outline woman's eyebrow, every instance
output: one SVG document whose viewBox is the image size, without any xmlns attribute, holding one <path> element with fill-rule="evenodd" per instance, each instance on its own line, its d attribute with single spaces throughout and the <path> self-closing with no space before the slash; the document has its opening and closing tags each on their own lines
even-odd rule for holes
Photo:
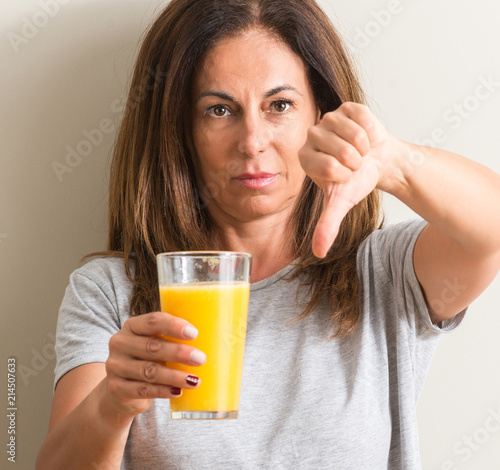
<svg viewBox="0 0 500 470">
<path fill-rule="evenodd" d="M 203 98 L 209 96 L 213 96 L 229 101 L 237 102 L 238 100 L 232 96 L 225 93 L 212 90 L 208 90 L 203 92 L 198 96 L 197 101 L 199 101 Z M 290 85 L 285 84 L 274 88 L 268 91 L 264 94 L 264 98 L 269 98 L 283 91 L 292 91 L 302 96 L 304 96 L 296 88 Z"/>
<path fill-rule="evenodd" d="M 203 92 L 198 96 L 197 101 L 201 100 L 203 97 L 210 96 L 214 96 L 228 101 L 232 101 L 237 102 L 236 98 L 233 97 L 225 93 L 209 90 L 204 92 Z"/>
<path fill-rule="evenodd" d="M 292 91 L 300 95 L 301 96 L 303 96 L 296 88 L 290 85 L 286 84 L 282 85 L 272 89 L 265 93 L 264 97 L 266 98 L 270 98 L 270 97 L 283 91 Z"/>
</svg>

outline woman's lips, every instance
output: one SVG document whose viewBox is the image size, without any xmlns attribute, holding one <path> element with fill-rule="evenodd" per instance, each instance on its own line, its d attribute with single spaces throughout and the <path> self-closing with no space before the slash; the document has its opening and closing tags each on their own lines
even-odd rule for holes
<svg viewBox="0 0 500 470">
<path fill-rule="evenodd" d="M 267 187 L 274 183 L 274 181 L 278 178 L 278 174 L 257 173 L 255 174 L 245 174 L 239 175 L 236 179 L 237 182 L 243 186 L 250 189 L 262 189 Z"/>
</svg>

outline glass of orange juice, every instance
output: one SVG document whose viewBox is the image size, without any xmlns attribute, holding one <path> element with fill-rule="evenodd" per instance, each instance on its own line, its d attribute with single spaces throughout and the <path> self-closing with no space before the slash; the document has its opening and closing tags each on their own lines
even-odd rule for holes
<svg viewBox="0 0 500 470">
<path fill-rule="evenodd" d="M 189 341 L 163 336 L 170 341 L 192 345 L 205 353 L 208 359 L 204 365 L 195 367 L 177 363 L 166 362 L 167 367 L 183 370 L 201 378 L 200 386 L 195 389 L 184 389 L 181 397 L 170 399 L 171 419 L 233 419 L 238 417 L 239 400 L 246 332 L 250 285 L 251 255 L 247 253 L 229 252 L 173 252 L 158 254 L 157 260 L 161 310 L 184 319 L 197 328 L 199 333 L 196 339 Z"/>
</svg>

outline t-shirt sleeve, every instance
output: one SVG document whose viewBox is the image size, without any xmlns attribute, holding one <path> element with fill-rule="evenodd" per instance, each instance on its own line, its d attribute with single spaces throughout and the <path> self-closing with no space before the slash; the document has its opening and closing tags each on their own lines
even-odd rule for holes
<svg viewBox="0 0 500 470">
<path fill-rule="evenodd" d="M 57 325 L 55 349 L 56 353 L 56 360 L 54 389 L 62 376 L 71 370 L 81 365 L 96 362 L 105 362 L 109 354 L 109 340 L 121 327 L 113 289 L 103 273 L 94 274 L 85 266 L 72 273 L 59 312 Z"/>
<path fill-rule="evenodd" d="M 422 289 L 418 281 L 414 268 L 413 254 L 416 242 L 420 234 L 428 223 L 422 219 L 412 219 L 404 222 L 388 226 L 373 233 L 370 237 L 369 243 L 371 246 L 372 254 L 376 261 L 380 263 L 394 290 L 394 298 L 397 305 L 398 316 L 413 330 L 419 335 L 426 336 L 450 332 L 458 327 L 465 315 L 466 309 L 450 319 L 435 325 L 431 321 L 429 312 Z"/>
</svg>

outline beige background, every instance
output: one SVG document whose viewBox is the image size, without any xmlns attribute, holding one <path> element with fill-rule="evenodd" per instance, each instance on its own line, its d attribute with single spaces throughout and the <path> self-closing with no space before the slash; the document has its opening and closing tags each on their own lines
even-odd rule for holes
<svg viewBox="0 0 500 470">
<path fill-rule="evenodd" d="M 0 174 L 0 270 L 2 334 L 1 349 L 1 404 L 7 410 L 7 357 L 15 357 L 17 366 L 17 455 L 16 468 L 31 469 L 45 435 L 51 403 L 54 359 L 53 344 L 57 312 L 70 272 L 77 267 L 82 255 L 105 247 L 107 171 L 124 92 L 141 35 L 152 16 L 167 2 L 156 0 L 4 0 L 0 20 L 1 169 Z M 499 3 L 491 1 L 441 0 L 335 0 L 321 3 L 344 34 L 359 65 L 371 106 L 392 132 L 404 139 L 419 143 L 431 137 L 441 147 L 455 151 L 500 172 L 500 120 Z M 472 306 L 461 329 L 443 338 L 433 362 L 419 408 L 422 462 L 424 469 L 447 470 L 494 470 L 500 466 L 500 345 L 499 278 Z M 412 216 L 411 211 L 390 197 L 385 198 L 389 222 L 396 222 Z M 473 95 L 481 79 L 493 81 L 489 95 L 476 100 Z M 2 409 L 1 432 L 3 450 L 8 439 L 6 413 Z M 454 106 L 464 106 L 471 112 L 459 122 Z M 5 469 L 7 454 L 2 450 L 0 467 Z"/>
</svg>

